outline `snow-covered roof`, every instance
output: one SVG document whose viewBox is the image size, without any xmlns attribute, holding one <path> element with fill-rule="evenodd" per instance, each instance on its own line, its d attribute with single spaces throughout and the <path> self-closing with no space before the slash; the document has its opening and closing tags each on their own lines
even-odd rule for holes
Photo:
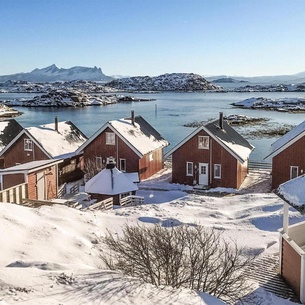
<svg viewBox="0 0 305 305">
<path fill-rule="evenodd" d="M 7 119 L 5 120 L 1 120 L 0 123 L 0 151 L 5 148 L 5 146 L 9 144 L 23 129 L 22 127 L 16 120 L 12 119 Z"/>
<path fill-rule="evenodd" d="M 47 167 L 63 162 L 63 160 L 53 160 L 47 159 L 49 160 L 43 160 L 33 161 L 17 165 L 5 169 L 1 169 L 0 171 L 0 175 L 12 174 L 21 173 L 28 173 Z"/>
<path fill-rule="evenodd" d="M 105 168 L 95 176 L 88 181 L 85 185 L 85 192 L 90 193 L 108 195 L 116 195 L 129 192 L 138 190 L 138 188 L 133 182 L 134 178 L 120 171 L 115 167 L 111 169 Z"/>
<path fill-rule="evenodd" d="M 56 131 L 55 127 L 55 123 L 47 124 L 36 127 L 29 127 L 22 130 L 1 152 L 1 154 L 8 150 L 12 144 L 16 141 L 24 134 L 34 141 L 33 142 L 41 148 L 49 158 L 56 159 L 66 158 L 70 157 L 75 154 L 75 152 L 87 139 L 85 135 L 70 121 L 65 121 L 63 122 L 58 122 L 57 125 L 58 127 Z"/>
<path fill-rule="evenodd" d="M 305 135 L 305 121 L 304 121 L 298 125 L 283 136 L 276 141 L 271 145 L 270 153 L 264 158 L 273 157 L 294 143 L 299 139 Z"/>
<path fill-rule="evenodd" d="M 305 215 L 305 175 L 303 175 L 288 181 L 282 184 L 276 189 L 275 193 L 285 201 L 292 206 L 301 213 Z"/>
<path fill-rule="evenodd" d="M 218 119 L 201 126 L 195 130 L 188 136 L 166 154 L 165 157 L 170 155 L 190 139 L 197 134 L 202 130 L 203 130 L 208 134 L 232 155 L 241 162 L 245 162 L 254 148 L 254 146 L 252 145 L 238 133 L 225 121 L 223 121 L 223 128 L 219 128 L 219 121 Z"/>
<path fill-rule="evenodd" d="M 159 148 L 165 147 L 169 145 L 169 143 L 141 116 L 136 116 L 133 124 L 131 118 L 127 118 L 116 120 L 110 121 L 104 125 L 85 143 L 77 150 L 77 153 L 81 152 L 82 150 L 98 136 L 108 127 L 114 132 L 140 157 L 141 157 Z"/>
</svg>

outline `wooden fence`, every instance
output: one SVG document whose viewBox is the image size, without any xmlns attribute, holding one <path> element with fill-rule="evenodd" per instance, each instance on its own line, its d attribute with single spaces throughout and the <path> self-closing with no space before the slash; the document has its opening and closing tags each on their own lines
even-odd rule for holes
<svg viewBox="0 0 305 305">
<path fill-rule="evenodd" d="M 99 202 L 97 202 L 87 207 L 88 210 L 98 210 L 98 209 L 102 210 L 106 210 L 113 209 L 113 197 L 109 198 Z"/>
<path fill-rule="evenodd" d="M 8 188 L 2 191 L 0 191 L 0 202 L 13 203 L 22 204 L 24 198 L 28 198 L 28 185 L 27 183 L 23 183 L 21 184 L 20 184 L 10 188 Z"/>
<path fill-rule="evenodd" d="M 144 204 L 144 197 L 136 196 L 135 196 L 131 195 L 133 196 L 128 196 L 122 199 L 121 198 L 120 205 L 123 206 L 130 205 L 128 206 L 135 205 L 139 205 Z"/>
</svg>

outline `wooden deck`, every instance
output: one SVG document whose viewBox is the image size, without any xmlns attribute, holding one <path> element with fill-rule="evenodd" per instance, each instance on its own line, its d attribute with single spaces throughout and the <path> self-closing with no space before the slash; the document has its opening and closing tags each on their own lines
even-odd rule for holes
<svg viewBox="0 0 305 305">
<path fill-rule="evenodd" d="M 289 286 L 283 280 L 279 273 L 279 261 L 278 257 L 269 255 L 262 255 L 257 258 L 255 262 L 248 275 L 248 279 L 257 282 L 261 288 L 263 288 L 267 291 L 272 293 L 277 296 L 281 298 L 288 299 L 296 303 L 300 303 L 297 297 Z"/>
</svg>

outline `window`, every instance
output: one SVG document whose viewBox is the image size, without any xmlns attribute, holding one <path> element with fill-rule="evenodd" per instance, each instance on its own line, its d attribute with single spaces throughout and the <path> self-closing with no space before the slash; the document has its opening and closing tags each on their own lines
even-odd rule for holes
<svg viewBox="0 0 305 305">
<path fill-rule="evenodd" d="M 106 132 L 106 145 L 115 145 L 115 133 L 111 132 Z"/>
<path fill-rule="evenodd" d="M 122 172 L 126 172 L 126 159 L 120 159 L 120 169 Z"/>
<path fill-rule="evenodd" d="M 209 137 L 207 136 L 198 136 L 198 148 L 201 149 L 209 149 Z"/>
<path fill-rule="evenodd" d="M 219 178 L 220 180 L 221 176 L 221 164 L 214 164 L 214 178 Z"/>
<path fill-rule="evenodd" d="M 186 165 L 186 172 L 187 176 L 193 176 L 193 162 L 187 162 Z"/>
<path fill-rule="evenodd" d="M 103 167 L 103 161 L 102 157 L 95 157 L 95 160 L 96 166 L 99 170 L 100 169 Z"/>
<path fill-rule="evenodd" d="M 33 144 L 32 140 L 28 139 L 24 139 L 24 150 L 27 151 L 32 151 L 33 149 Z"/>
<path fill-rule="evenodd" d="M 290 166 L 290 179 L 294 179 L 294 178 L 298 177 L 298 168 L 300 167 L 296 166 Z"/>
</svg>

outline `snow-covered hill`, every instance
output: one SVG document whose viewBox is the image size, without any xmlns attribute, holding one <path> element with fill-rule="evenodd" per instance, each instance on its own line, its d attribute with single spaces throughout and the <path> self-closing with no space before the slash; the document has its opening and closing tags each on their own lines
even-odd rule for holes
<svg viewBox="0 0 305 305">
<path fill-rule="evenodd" d="M 113 78 L 107 76 L 102 72 L 101 68 L 93 67 L 95 68 L 77 66 L 69 68 L 70 69 L 58 68 L 54 63 L 53 65 L 40 69 L 37 68 L 30 72 L 26 73 L 19 73 L 10 75 L 6 75 L 0 76 L 0 82 L 5 82 L 9 80 L 18 80 L 36 82 L 45 82 L 64 81 L 81 80 L 102 81 L 104 82 L 109 81 Z"/>
<path fill-rule="evenodd" d="M 218 90 L 222 89 L 222 88 L 207 81 L 206 79 L 199 75 L 191 73 L 172 73 L 170 74 L 166 74 L 155 77 L 143 76 L 125 78 L 121 79 L 117 79 L 107 83 L 107 86 L 122 90 L 143 91 L 197 91 Z"/>
</svg>

